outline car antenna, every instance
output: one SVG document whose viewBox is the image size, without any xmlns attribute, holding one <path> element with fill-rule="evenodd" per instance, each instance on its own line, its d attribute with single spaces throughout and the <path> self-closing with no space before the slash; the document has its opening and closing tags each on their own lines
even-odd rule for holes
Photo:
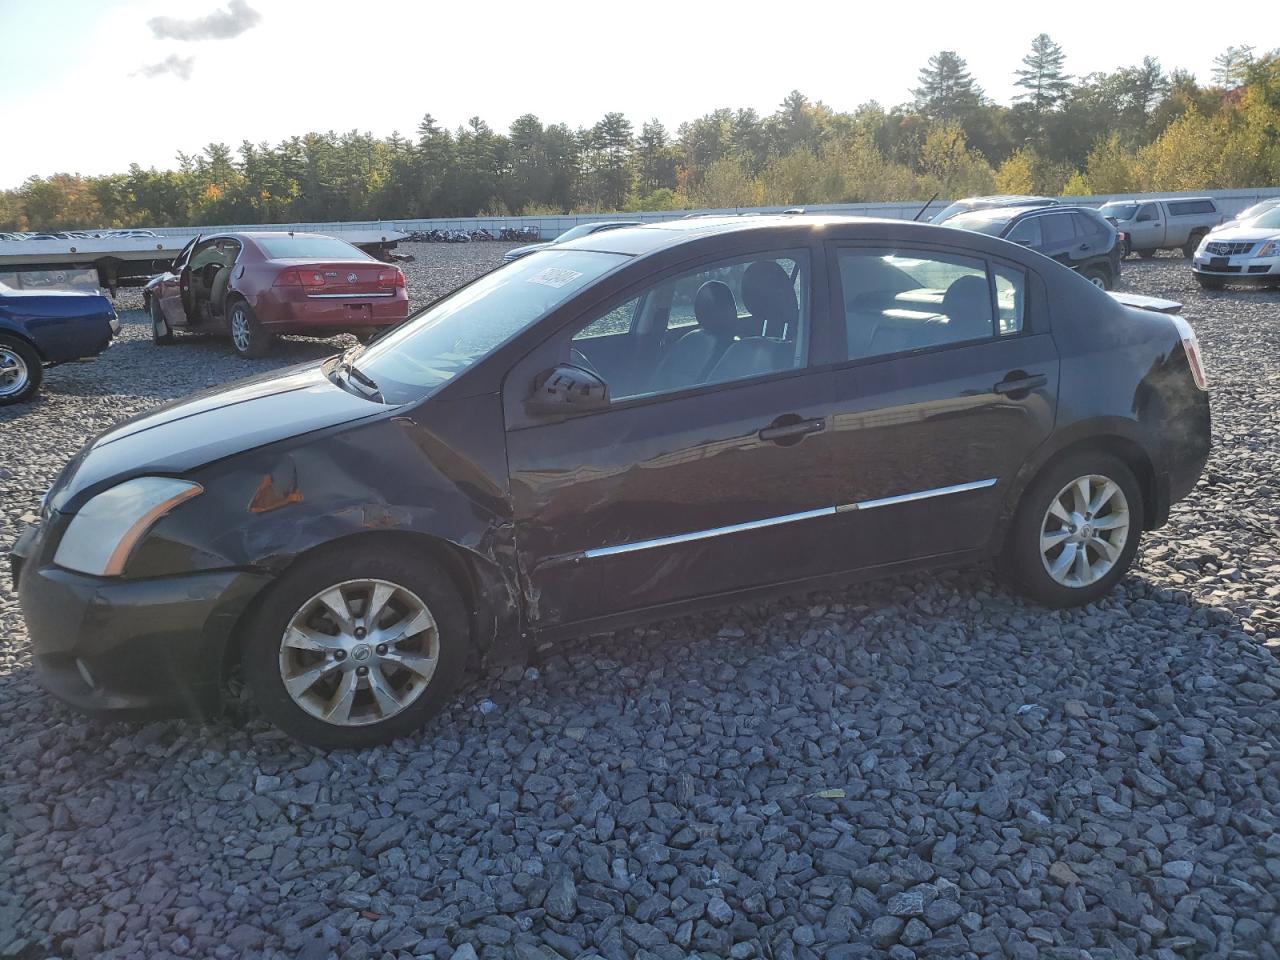
<svg viewBox="0 0 1280 960">
<path fill-rule="evenodd" d="M 933 202 L 937 199 L 939 192 L 935 192 L 913 218 L 913 222 L 917 222 Z"/>
</svg>

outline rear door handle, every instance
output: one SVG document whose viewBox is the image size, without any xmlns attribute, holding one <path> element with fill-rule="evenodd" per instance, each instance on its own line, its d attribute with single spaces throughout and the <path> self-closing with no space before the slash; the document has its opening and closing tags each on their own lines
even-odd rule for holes
<svg viewBox="0 0 1280 960">
<path fill-rule="evenodd" d="M 785 423 L 775 423 L 758 431 L 759 440 L 773 442 L 784 442 L 790 440 L 797 440 L 806 435 L 819 432 L 825 429 L 825 418 L 819 418 Z M 780 417 L 779 420 L 790 419 Z"/>
<path fill-rule="evenodd" d="M 993 389 L 996 394 L 1006 395 L 1030 391 L 1047 385 L 1049 378 L 1045 375 L 1029 375 L 1011 379 L 1006 379 L 996 384 Z"/>
</svg>

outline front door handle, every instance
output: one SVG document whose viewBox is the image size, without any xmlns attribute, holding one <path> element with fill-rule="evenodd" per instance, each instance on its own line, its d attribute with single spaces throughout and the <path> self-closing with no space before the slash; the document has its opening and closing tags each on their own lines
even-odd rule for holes
<svg viewBox="0 0 1280 960">
<path fill-rule="evenodd" d="M 763 441 L 782 443 L 795 442 L 806 435 L 819 432 L 825 429 L 826 422 L 824 418 L 820 418 L 804 420 L 795 418 L 795 415 L 786 415 L 775 420 L 773 424 L 758 431 L 758 438 Z"/>
<path fill-rule="evenodd" d="M 1014 377 L 1008 377 L 995 385 L 993 389 L 996 394 L 1007 395 L 1027 392 L 1048 385 L 1048 376 L 1041 374 L 1036 375 L 1021 375 Z"/>
</svg>

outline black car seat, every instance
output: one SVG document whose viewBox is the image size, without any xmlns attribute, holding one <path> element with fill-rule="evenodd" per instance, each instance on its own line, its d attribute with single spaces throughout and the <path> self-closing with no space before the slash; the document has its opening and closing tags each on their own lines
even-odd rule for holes
<svg viewBox="0 0 1280 960">
<path fill-rule="evenodd" d="M 793 280 L 784 267 L 775 260 L 760 260 L 752 263 L 744 272 L 741 287 L 743 302 L 753 320 L 753 334 L 771 338 L 794 338 L 799 312 Z"/>
<path fill-rule="evenodd" d="M 702 383 L 733 341 L 740 325 L 735 298 L 728 285 L 719 280 L 708 280 L 700 286 L 694 298 L 694 315 L 698 325 L 668 346 L 655 371 L 650 387 L 652 391 L 675 389 Z"/>
<path fill-rule="evenodd" d="M 948 317 L 944 342 L 953 342 L 988 337 L 992 336 L 994 314 L 989 283 L 985 276 L 967 275 L 954 280 L 945 291 L 941 306 L 941 313 Z"/>
</svg>

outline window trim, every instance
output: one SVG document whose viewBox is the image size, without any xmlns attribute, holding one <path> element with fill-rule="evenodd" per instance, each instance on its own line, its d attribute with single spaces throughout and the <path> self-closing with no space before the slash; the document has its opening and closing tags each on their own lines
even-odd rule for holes
<svg viewBox="0 0 1280 960">
<path fill-rule="evenodd" d="M 752 243 L 733 250 L 685 259 L 650 274 L 613 294 L 576 309 L 535 345 L 510 363 L 502 378 L 505 431 L 510 432 L 564 421 L 596 416 L 647 405 L 809 375 L 819 366 L 815 361 L 822 338 L 817 333 L 828 321 L 829 306 L 822 294 L 825 285 L 829 290 L 826 258 L 822 242 L 785 243 Z M 596 319 L 630 300 L 642 295 L 671 279 L 693 272 L 714 268 L 716 264 L 733 263 L 766 255 L 776 257 L 790 256 L 807 259 L 810 286 L 807 341 L 801 365 L 789 369 L 716 383 L 697 384 L 676 390 L 640 395 L 610 402 L 608 407 L 553 416 L 525 416 L 516 421 L 506 416 L 508 390 L 513 389 L 512 376 L 534 356 L 572 329 L 588 314 Z M 523 406 L 523 400 L 515 400 L 512 406 Z"/>
<path fill-rule="evenodd" d="M 998 343 L 1043 333 L 1033 321 L 1032 305 L 1039 297 L 1031 292 L 1039 278 L 1035 271 L 1018 261 L 977 251 L 958 251 L 953 247 L 927 242 L 886 243 L 882 240 L 834 240 L 826 242 L 828 284 L 830 299 L 827 313 L 832 329 L 833 360 L 809 369 L 840 370 L 907 358 L 932 355 L 943 351 L 990 343 Z M 840 251 L 848 249 L 881 249 L 903 247 L 919 251 L 970 259 L 984 264 L 993 305 L 992 336 L 977 338 L 860 358 L 849 358 L 845 327 L 844 291 L 839 266 Z M 1024 313 L 1022 326 L 1018 332 L 1001 336 L 999 332 L 999 314 L 996 298 L 994 265 L 1010 268 L 1022 274 L 1024 281 Z"/>
</svg>

